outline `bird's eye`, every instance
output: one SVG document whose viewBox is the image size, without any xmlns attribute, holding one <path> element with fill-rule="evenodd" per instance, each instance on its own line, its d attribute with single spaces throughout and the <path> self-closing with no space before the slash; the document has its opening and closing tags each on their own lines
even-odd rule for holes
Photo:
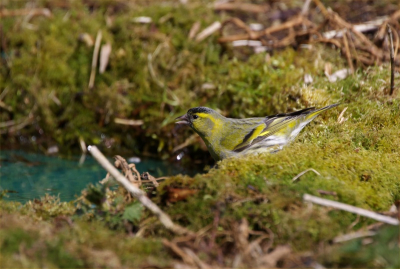
<svg viewBox="0 0 400 269">
<path fill-rule="evenodd" d="M 193 115 L 193 119 L 196 119 L 200 116 L 197 115 Z"/>
</svg>

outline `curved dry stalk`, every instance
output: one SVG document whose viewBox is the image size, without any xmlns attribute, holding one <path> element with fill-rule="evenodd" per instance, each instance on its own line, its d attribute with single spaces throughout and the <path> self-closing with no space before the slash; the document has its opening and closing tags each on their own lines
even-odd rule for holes
<svg viewBox="0 0 400 269">
<path fill-rule="evenodd" d="M 292 182 L 296 181 L 297 179 L 306 173 L 310 171 L 311 171 L 320 176 L 320 173 L 314 169 L 312 168 L 308 168 L 310 169 L 307 169 L 295 176 L 292 180 Z"/>
</svg>

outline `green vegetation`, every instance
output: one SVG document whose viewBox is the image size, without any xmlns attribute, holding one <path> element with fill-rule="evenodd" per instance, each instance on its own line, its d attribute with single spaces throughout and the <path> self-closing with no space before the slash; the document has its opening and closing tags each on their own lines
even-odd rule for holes
<svg viewBox="0 0 400 269">
<path fill-rule="evenodd" d="M 338 102 L 342 105 L 320 116 L 304 129 L 295 142 L 278 153 L 246 158 L 224 160 L 204 174 L 193 177 L 179 176 L 168 178 L 150 196 L 175 222 L 196 232 L 207 227 L 209 232 L 199 239 L 196 252 L 203 261 L 215 266 L 232 266 L 238 247 L 235 232 L 244 219 L 248 220 L 249 241 L 255 240 L 257 233 L 274 233 L 273 248 L 288 243 L 292 249 L 292 257 L 299 257 L 310 250 L 312 259 L 326 266 L 379 267 L 399 267 L 399 227 L 382 227 L 367 245 L 360 239 L 341 244 L 333 244 L 332 239 L 339 235 L 365 228 L 375 221 L 345 212 L 303 203 L 302 196 L 306 193 L 338 201 L 374 211 L 384 212 L 400 199 L 400 128 L 400 106 L 398 80 L 395 95 L 389 98 L 386 93 L 389 86 L 389 66 L 385 65 L 360 69 L 345 79 L 334 83 L 327 82 L 323 69 L 329 62 L 335 71 L 347 66 L 338 51 L 315 44 L 309 49 L 287 49 L 267 54 L 256 54 L 245 58 L 232 48 L 219 45 L 214 35 L 199 43 L 187 38 L 191 26 L 199 19 L 202 29 L 222 17 L 201 1 L 183 5 L 177 3 L 165 5 L 124 4 L 118 1 L 100 1 L 90 5 L 77 1 L 68 2 L 67 8 L 44 1 L 39 6 L 50 6 L 53 17 L 34 17 L 27 23 L 23 18 L 3 17 L 1 24 L 6 47 L 2 47 L 0 90 L 9 89 L 2 101 L 9 107 L 1 110 L 1 121 L 25 121 L 32 112 L 33 118 L 25 128 L 1 135 L 1 146 L 11 143 L 21 143 L 21 136 L 38 138 L 34 145 L 45 151 L 47 147 L 56 144 L 64 151 L 78 151 L 80 136 L 88 144 L 112 145 L 111 150 L 115 152 L 129 149 L 142 154 L 155 154 L 166 158 L 172 155 L 172 148 L 182 143 L 192 134 L 190 130 L 177 129 L 172 123 L 174 118 L 193 106 L 204 105 L 218 109 L 225 115 L 236 117 L 260 116 L 313 106 L 319 107 Z M 105 185 L 88 186 L 78 201 L 63 204 L 50 195 L 23 205 L 0 200 L 0 258 L 4 267 L 171 267 L 180 259 L 162 243 L 162 238 L 175 239 L 150 213 L 128 197 L 122 188 L 112 192 Z M 104 74 L 97 74 L 93 90 L 88 88 L 93 49 L 78 38 L 86 32 L 94 39 L 98 30 L 103 30 L 102 43 L 110 43 L 112 47 L 109 65 Z M 190 146 L 185 157 L 198 159 L 207 154 L 197 142 Z M 142 126 L 128 127 L 114 123 L 115 118 L 140 119 L 145 122 Z M 176 189 L 193 190 L 190 195 L 179 201 L 171 201 L 170 196 Z M 132 20 L 139 16 L 151 16 L 153 24 L 139 24 Z M 292 178 L 310 167 L 322 174 L 307 173 L 292 183 Z M 309 86 L 303 83 L 304 74 L 310 74 L 314 81 Z M 337 123 L 338 115 L 346 107 L 344 123 Z M 10 2 L 8 8 L 18 8 L 21 2 Z M 216 251 L 222 251 L 222 262 L 217 262 Z M 242 266 L 254 266 L 250 261 L 243 261 Z M 211 90 L 202 86 L 206 83 L 214 85 Z M 151 63 L 154 75 L 148 70 Z M 303 262 L 300 267 L 311 266 Z"/>
</svg>

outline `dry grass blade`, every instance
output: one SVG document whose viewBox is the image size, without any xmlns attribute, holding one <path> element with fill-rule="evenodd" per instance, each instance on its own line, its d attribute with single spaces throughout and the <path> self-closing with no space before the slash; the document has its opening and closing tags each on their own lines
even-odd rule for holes
<svg viewBox="0 0 400 269">
<path fill-rule="evenodd" d="M 319 190 L 316 191 L 322 195 L 328 195 L 337 196 L 337 193 L 333 191 Z"/>
<path fill-rule="evenodd" d="M 81 137 L 79 137 L 79 141 L 82 153 L 86 153 L 87 151 L 86 143 L 85 142 L 83 138 Z"/>
<path fill-rule="evenodd" d="M 107 43 L 101 47 L 100 56 L 99 72 L 100 74 L 104 73 L 107 67 L 109 60 L 109 56 L 110 58 L 112 48 L 110 43 Z"/>
<path fill-rule="evenodd" d="M 175 152 L 184 148 L 194 143 L 198 140 L 198 135 L 196 134 L 194 134 L 192 135 L 184 141 L 185 142 L 173 148 L 172 152 Z"/>
<path fill-rule="evenodd" d="M 341 124 L 347 120 L 348 120 L 348 118 L 344 118 L 343 116 L 344 114 L 348 108 L 349 107 L 345 107 L 342 111 L 338 117 L 337 121 L 340 125 Z"/>
<path fill-rule="evenodd" d="M 391 28 L 388 24 L 387 26 L 387 31 L 389 36 L 390 46 L 390 65 L 391 69 L 390 86 L 390 95 L 392 95 L 394 91 L 394 55 L 393 36 Z"/>
<path fill-rule="evenodd" d="M 306 173 L 310 171 L 311 171 L 318 175 L 319 177 L 320 175 L 320 173 L 314 169 L 312 168 L 308 168 L 310 169 L 307 169 L 295 176 L 292 180 L 292 182 L 296 181 L 299 178 Z"/>
<path fill-rule="evenodd" d="M 214 33 L 214 32 L 218 31 L 221 27 L 221 23 L 218 21 L 215 22 L 206 28 L 201 32 L 197 35 L 196 40 L 198 42 L 199 42 L 203 40 Z"/>
<path fill-rule="evenodd" d="M 194 38 L 200 29 L 200 27 L 201 25 L 199 21 L 198 21 L 194 23 L 191 28 L 189 32 L 188 38 L 191 40 Z"/>
<path fill-rule="evenodd" d="M 120 118 L 115 118 L 114 121 L 116 124 L 126 125 L 135 126 L 140 126 L 144 124 L 144 121 L 142 120 L 125 119 Z"/>
<path fill-rule="evenodd" d="M 10 10 L 4 8 L 0 8 L 0 18 L 4 17 L 23 16 L 27 16 L 29 15 L 30 17 L 35 16 L 40 16 L 51 17 L 52 15 L 51 11 L 49 9 L 45 8 L 26 9 Z"/>
<path fill-rule="evenodd" d="M 90 77 L 88 86 L 90 90 L 91 89 L 94 87 L 94 83 L 96 74 L 96 69 L 98 60 L 98 56 L 101 42 L 102 36 L 102 32 L 99 30 L 96 37 L 95 46 L 93 52 L 92 62 L 91 69 Z"/>
<path fill-rule="evenodd" d="M 347 241 L 354 239 L 365 237 L 373 236 L 377 233 L 370 231 L 357 231 L 359 232 L 354 232 L 347 234 L 338 236 L 333 239 L 333 243 L 339 243 Z"/>
<path fill-rule="evenodd" d="M 248 40 L 246 39 L 254 40 L 259 39 L 262 37 L 270 35 L 274 33 L 290 29 L 296 26 L 300 25 L 305 22 L 304 16 L 297 16 L 292 19 L 282 24 L 270 27 L 260 32 L 256 32 L 251 30 L 244 22 L 237 18 L 229 19 L 223 23 L 223 27 L 221 27 L 221 33 L 226 24 L 232 23 L 241 29 L 246 31 L 246 34 L 240 34 L 223 37 L 219 38 L 218 42 L 222 43 L 231 42 L 238 40 Z M 284 42 L 285 44 L 288 42 Z"/>
<path fill-rule="evenodd" d="M 163 44 L 159 44 L 155 50 L 152 54 L 150 52 L 148 55 L 148 69 L 152 79 L 159 87 L 163 89 L 165 88 L 165 84 L 157 78 L 156 73 L 153 67 L 153 61 L 157 56 L 160 53 L 161 49 L 169 46 L 165 43 L 161 43 Z"/>
</svg>

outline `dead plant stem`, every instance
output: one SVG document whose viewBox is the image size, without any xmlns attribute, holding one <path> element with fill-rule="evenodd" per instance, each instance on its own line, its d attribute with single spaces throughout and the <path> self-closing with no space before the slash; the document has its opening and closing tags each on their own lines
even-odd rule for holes
<svg viewBox="0 0 400 269">
<path fill-rule="evenodd" d="M 303 199 L 303 200 L 324 206 L 336 208 L 342 210 L 353 213 L 383 222 L 388 224 L 395 225 L 399 225 L 399 220 L 397 219 L 381 215 L 377 213 L 367 210 L 346 204 L 326 199 L 314 196 L 308 194 L 304 194 Z"/>
<path fill-rule="evenodd" d="M 99 30 L 96 37 L 95 46 L 94 48 L 92 61 L 90 77 L 88 86 L 90 90 L 91 89 L 93 88 L 96 74 L 96 69 L 98 60 L 98 56 L 101 42 L 102 37 L 102 33 L 101 30 Z"/>
<path fill-rule="evenodd" d="M 192 234 L 192 232 L 185 228 L 181 226 L 174 223 L 168 215 L 164 212 L 155 204 L 148 198 L 145 192 L 136 187 L 132 184 L 114 167 L 98 149 L 96 146 L 89 146 L 88 150 L 104 169 L 110 173 L 116 181 L 117 181 L 122 185 L 138 200 L 157 217 L 162 224 L 169 230 L 176 234 L 182 235 L 185 234 Z"/>
</svg>

